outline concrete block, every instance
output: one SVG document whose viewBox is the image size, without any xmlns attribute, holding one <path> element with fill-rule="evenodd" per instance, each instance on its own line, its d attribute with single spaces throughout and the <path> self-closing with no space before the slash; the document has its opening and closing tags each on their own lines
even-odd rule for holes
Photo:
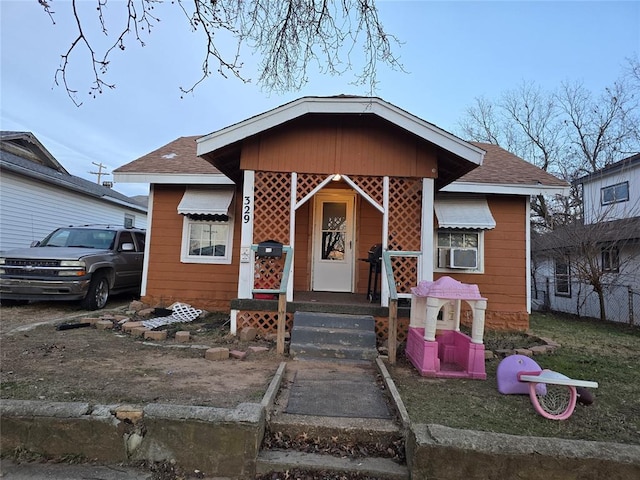
<svg viewBox="0 0 640 480">
<path fill-rule="evenodd" d="M 142 321 L 138 321 L 132 322 L 131 321 L 123 324 L 122 327 L 123 332 L 131 332 L 132 329 L 138 327 L 142 327 L 143 325 Z"/>
<path fill-rule="evenodd" d="M 188 331 L 177 331 L 175 335 L 175 340 L 179 343 L 186 343 L 190 341 L 190 332 Z"/>
<path fill-rule="evenodd" d="M 154 331 L 150 330 L 144 332 L 144 338 L 147 339 L 159 341 L 166 340 L 167 336 L 167 331 L 164 330 L 160 331 Z"/>
<path fill-rule="evenodd" d="M 135 300 L 130 303 L 129 308 L 131 310 L 137 312 L 145 308 L 145 306 L 143 302 Z"/>
<path fill-rule="evenodd" d="M 97 322 L 99 319 L 100 318 L 92 317 L 85 317 L 87 318 L 82 318 L 80 321 L 80 323 L 88 323 L 93 327 L 95 327 Z"/>
<path fill-rule="evenodd" d="M 139 310 L 137 313 L 140 317 L 145 318 L 150 318 L 153 314 L 154 316 L 154 309 L 152 308 L 144 308 L 146 309 Z"/>
<path fill-rule="evenodd" d="M 550 352 L 556 349 L 555 348 L 548 345 L 539 345 L 531 347 L 528 349 L 534 354 L 532 355 L 545 354 Z"/>
<path fill-rule="evenodd" d="M 523 355 L 528 357 L 532 357 L 533 356 L 533 352 L 529 349 L 515 349 L 515 353 L 518 355 Z"/>
<path fill-rule="evenodd" d="M 492 352 L 494 351 L 489 350 L 485 350 L 484 355 L 486 360 L 494 359 L 497 356 Z"/>
<path fill-rule="evenodd" d="M 253 353 L 253 354 L 266 352 L 269 351 L 269 348 L 265 347 L 257 346 L 252 346 L 248 347 L 249 352 Z"/>
<path fill-rule="evenodd" d="M 549 338 L 545 337 L 540 337 L 540 340 L 544 341 L 547 345 L 555 347 L 560 347 L 561 345 L 555 341 Z"/>
<path fill-rule="evenodd" d="M 229 351 L 229 355 L 232 359 L 233 358 L 241 360 L 245 359 L 247 355 L 247 352 L 245 352 L 237 350 L 231 350 Z"/>
<path fill-rule="evenodd" d="M 437 425 L 413 424 L 407 440 L 407 463 L 411 472 L 411 478 L 525 478 L 533 480 L 569 478 L 617 479 L 640 478 L 640 446 L 544 437 L 529 437 L 458 429 Z M 481 472 L 474 476 L 468 472 Z"/>
<path fill-rule="evenodd" d="M 243 341 L 254 341 L 258 334 L 258 330 L 254 327 L 244 327 L 240 332 L 240 340 Z"/>
<path fill-rule="evenodd" d="M 135 327 L 131 329 L 130 334 L 135 337 L 142 337 L 146 334 L 144 333 L 147 332 L 151 329 L 147 329 L 149 328 L 142 326 L 138 326 L 140 327 Z"/>
<path fill-rule="evenodd" d="M 259 404 L 240 404 L 234 409 L 212 408 L 212 407 L 151 404 L 145 407 L 145 421 L 146 433 L 140 446 L 132 455 L 131 460 L 143 460 L 155 462 L 174 461 L 186 470 L 198 470 L 206 473 L 207 478 L 231 478 L 246 479 L 255 478 L 255 464 L 266 422 L 264 408 Z"/>
<path fill-rule="evenodd" d="M 114 329 L 113 328 L 113 322 L 109 320 L 98 320 L 95 324 L 96 328 L 100 330 Z"/>
<path fill-rule="evenodd" d="M 115 409 L 115 414 L 116 418 L 122 421 L 128 421 L 134 424 L 138 423 L 142 420 L 144 416 L 144 412 L 142 408 L 136 407 L 129 405 L 121 405 Z"/>
<path fill-rule="evenodd" d="M 229 349 L 222 347 L 216 347 L 210 348 L 205 352 L 205 359 L 214 361 L 221 360 L 225 360 L 229 358 Z"/>
<path fill-rule="evenodd" d="M 84 457 L 93 461 L 114 463 L 126 461 L 127 457 L 124 444 L 111 415 L 103 416 L 91 414 L 88 404 L 51 402 L 19 401 L 2 400 L 2 434 L 0 441 L 3 453 L 19 448 L 26 449 L 49 457 Z"/>
</svg>

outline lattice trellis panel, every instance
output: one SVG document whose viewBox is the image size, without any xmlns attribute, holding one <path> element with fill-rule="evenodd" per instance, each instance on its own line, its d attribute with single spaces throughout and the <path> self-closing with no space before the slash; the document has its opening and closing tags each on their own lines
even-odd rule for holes
<svg viewBox="0 0 640 480">
<path fill-rule="evenodd" d="M 255 256 L 254 273 L 254 288 L 259 289 L 279 289 L 284 269 L 285 257 L 276 258 L 268 257 L 259 257 Z"/>
<path fill-rule="evenodd" d="M 388 339 L 389 333 L 388 325 L 389 321 L 388 317 L 375 317 L 375 329 L 378 340 L 381 342 Z M 398 326 L 397 337 L 397 342 L 402 342 L 406 340 L 408 333 L 409 322 L 409 318 L 402 317 L 397 319 Z"/>
<path fill-rule="evenodd" d="M 374 200 L 381 206 L 383 205 L 383 177 L 355 176 L 348 176 L 356 185 L 370 196 Z"/>
<path fill-rule="evenodd" d="M 255 327 L 263 335 L 271 333 L 277 333 L 278 312 L 258 311 L 239 311 L 237 317 L 237 329 L 240 330 L 247 327 Z M 286 331 L 291 332 L 293 324 L 293 314 L 289 313 L 286 313 Z"/>
<path fill-rule="evenodd" d="M 394 277 L 396 284 L 396 289 L 397 293 L 411 293 L 411 288 L 417 286 L 418 261 L 417 257 L 399 257 L 391 256 L 391 261 Z"/>
<path fill-rule="evenodd" d="M 272 240 L 288 245 L 290 240 L 290 211 L 291 207 L 290 188 L 290 174 L 274 172 L 256 172 L 254 186 L 254 225 L 253 229 L 254 243 L 258 243 L 263 241 Z"/>
<path fill-rule="evenodd" d="M 390 178 L 389 185 L 389 227 L 388 250 L 394 250 L 415 251 L 420 249 L 422 243 L 420 238 L 422 219 L 422 183 L 420 179 L 398 178 Z"/>
<path fill-rule="evenodd" d="M 298 202 L 305 198 L 309 193 L 324 181 L 327 177 L 327 175 L 317 174 L 307 174 L 303 173 L 297 175 L 296 196 L 296 201 Z"/>
<path fill-rule="evenodd" d="M 389 182 L 389 215 L 388 238 L 388 249 L 402 251 L 419 251 L 421 247 L 422 201 L 422 183 L 420 179 L 400 178 L 391 178 Z M 393 273 L 398 293 L 410 293 L 410 288 L 417 285 L 417 259 L 412 257 L 392 257 Z"/>
</svg>

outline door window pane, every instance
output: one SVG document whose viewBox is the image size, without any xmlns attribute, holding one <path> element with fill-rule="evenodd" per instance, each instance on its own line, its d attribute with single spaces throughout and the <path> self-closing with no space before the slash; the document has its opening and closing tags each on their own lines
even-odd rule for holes
<svg viewBox="0 0 640 480">
<path fill-rule="evenodd" d="M 324 260 L 344 260 L 346 231 L 346 203 L 342 202 L 324 202 L 322 208 L 322 249 L 321 258 Z"/>
</svg>

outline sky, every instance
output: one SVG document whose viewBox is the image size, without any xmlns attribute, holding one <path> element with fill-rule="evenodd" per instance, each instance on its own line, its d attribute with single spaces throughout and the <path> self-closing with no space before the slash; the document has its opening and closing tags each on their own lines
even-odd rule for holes
<svg viewBox="0 0 640 480">
<path fill-rule="evenodd" d="M 32 132 L 70 174 L 97 181 L 95 162 L 103 164 L 108 173 L 182 136 L 205 135 L 304 96 L 369 95 L 367 87 L 353 85 L 354 75 L 326 76 L 312 64 L 305 88 L 281 94 L 265 92 L 260 85 L 214 75 L 198 86 L 194 93 L 181 97 L 179 86 L 188 87 L 199 78 L 202 59 L 202 36 L 191 32 L 182 11 L 169 1 L 154 10 L 162 20 L 145 39 L 144 48 L 129 37 L 126 50 L 114 52 L 106 79 L 117 87 L 93 98 L 80 93 L 81 107 L 75 106 L 64 89 L 54 83 L 55 72 L 75 36 L 70 0 L 48 0 L 55 12 L 55 25 L 36 0 L 0 0 L 0 130 Z M 525 82 L 532 82 L 552 92 L 565 81 L 580 82 L 597 94 L 620 76 L 628 58 L 640 54 L 640 1 L 406 1 L 376 0 L 380 19 L 387 32 L 395 35 L 403 43 L 394 50 L 406 72 L 393 71 L 380 64 L 377 73 L 379 83 L 375 95 L 449 132 L 458 133 L 458 125 L 476 98 L 494 99 Z M 69 66 L 69 80 L 81 92 L 89 92 L 92 67 L 83 53 L 76 53 Z M 94 10 L 97 0 L 80 0 L 86 15 L 85 31 L 99 44 L 102 36 Z M 124 0 L 108 0 L 107 28 L 114 36 L 123 20 Z M 148 194 L 148 184 L 115 183 L 114 189 L 129 196 Z M 257 57 L 249 51 L 243 56 L 247 77 L 255 77 Z M 114 181 L 110 174 L 101 179 Z"/>
</svg>

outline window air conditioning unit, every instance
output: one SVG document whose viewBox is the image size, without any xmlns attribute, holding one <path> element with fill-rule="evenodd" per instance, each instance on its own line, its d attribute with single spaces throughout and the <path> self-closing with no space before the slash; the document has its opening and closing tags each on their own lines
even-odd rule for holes
<svg viewBox="0 0 640 480">
<path fill-rule="evenodd" d="M 477 249 L 473 248 L 452 248 L 450 251 L 450 268 L 463 269 L 477 269 Z"/>
</svg>

